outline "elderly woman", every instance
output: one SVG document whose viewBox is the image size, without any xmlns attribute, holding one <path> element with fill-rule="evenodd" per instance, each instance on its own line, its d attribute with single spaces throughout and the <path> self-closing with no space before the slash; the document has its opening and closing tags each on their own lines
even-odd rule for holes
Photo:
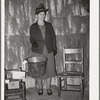
<svg viewBox="0 0 100 100">
<path fill-rule="evenodd" d="M 51 85 L 51 81 L 52 77 L 56 76 L 56 70 L 54 56 L 56 55 L 57 51 L 56 42 L 56 38 L 54 30 L 52 24 L 46 21 L 45 22 L 46 12 L 49 10 L 45 8 L 43 4 L 41 4 L 36 8 L 36 12 L 35 12 L 37 17 L 37 21 L 33 24 L 31 25 L 30 30 L 30 41 L 32 45 L 32 51 L 34 54 L 34 56 L 43 56 L 47 58 L 48 60 L 47 59 L 46 73 L 45 75 L 37 78 L 38 83 L 39 87 L 38 94 L 41 95 L 43 94 L 43 81 L 41 80 L 45 79 L 46 81 L 46 85 L 47 93 L 48 95 L 52 95 L 52 91 L 50 85 Z"/>
</svg>

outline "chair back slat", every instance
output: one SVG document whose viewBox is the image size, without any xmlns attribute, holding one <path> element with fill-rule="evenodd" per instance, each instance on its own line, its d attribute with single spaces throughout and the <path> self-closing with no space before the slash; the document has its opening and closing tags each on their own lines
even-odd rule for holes
<svg viewBox="0 0 100 100">
<path fill-rule="evenodd" d="M 74 67 L 76 63 L 77 64 L 75 68 L 73 67 L 72 67 L 72 71 L 73 69 L 77 71 L 75 72 L 82 70 L 81 71 L 83 72 L 83 68 L 84 70 L 83 65 L 83 47 L 81 48 L 65 48 L 64 46 L 63 51 L 63 60 L 64 66 L 63 71 L 66 72 L 67 70 L 68 68 L 69 70 L 69 66 L 71 68 L 70 66 L 72 63 Z M 70 65 L 68 65 L 69 63 Z M 80 70 L 79 69 L 80 66 Z"/>
<path fill-rule="evenodd" d="M 82 53 L 83 51 L 83 49 L 63 49 L 63 52 L 67 54 L 71 54 L 78 53 Z"/>
</svg>

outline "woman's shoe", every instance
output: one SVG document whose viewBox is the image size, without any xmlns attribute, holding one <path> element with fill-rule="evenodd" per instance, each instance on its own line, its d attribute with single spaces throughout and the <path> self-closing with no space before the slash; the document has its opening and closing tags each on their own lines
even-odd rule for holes
<svg viewBox="0 0 100 100">
<path fill-rule="evenodd" d="M 48 95 L 52 95 L 52 90 L 51 89 L 47 89 L 47 93 Z"/>
<path fill-rule="evenodd" d="M 38 95 L 43 95 L 43 89 L 39 89 L 38 91 Z"/>
</svg>

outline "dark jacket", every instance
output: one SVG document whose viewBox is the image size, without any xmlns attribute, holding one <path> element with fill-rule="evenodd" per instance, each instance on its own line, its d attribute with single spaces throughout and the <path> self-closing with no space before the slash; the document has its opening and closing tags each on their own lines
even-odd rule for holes
<svg viewBox="0 0 100 100">
<path fill-rule="evenodd" d="M 30 30 L 30 41 L 32 45 L 32 52 L 35 52 L 41 54 L 43 53 L 43 49 L 44 45 L 45 45 L 49 53 L 54 52 L 56 55 L 57 50 L 56 43 L 56 38 L 55 33 L 53 27 L 51 23 L 45 21 L 45 40 L 43 39 L 42 34 L 37 22 L 31 25 Z M 37 45 L 37 46 L 34 45 L 38 44 Z"/>
</svg>

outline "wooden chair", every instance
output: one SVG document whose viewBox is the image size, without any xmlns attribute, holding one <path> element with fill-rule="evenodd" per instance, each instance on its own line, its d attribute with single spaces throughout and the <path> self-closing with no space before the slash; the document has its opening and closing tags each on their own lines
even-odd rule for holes
<svg viewBox="0 0 100 100">
<path fill-rule="evenodd" d="M 12 69 L 8 70 L 5 69 L 5 94 L 4 92 L 5 96 L 5 100 L 12 100 L 19 99 L 26 100 L 26 91 L 25 82 L 23 80 L 26 76 L 25 71 L 20 70 L 16 69 Z M 16 86 L 13 84 L 18 84 Z"/>
<path fill-rule="evenodd" d="M 58 94 L 59 98 L 61 96 L 61 92 L 64 91 L 74 91 L 81 92 L 81 95 L 83 98 L 84 94 L 84 59 L 83 54 L 84 50 L 83 52 L 83 47 L 81 48 L 65 48 L 64 46 L 63 51 L 63 65 L 64 63 L 63 72 L 59 74 L 58 75 Z M 76 85 L 77 84 L 68 83 L 68 78 L 72 79 L 73 77 L 74 79 L 78 78 L 80 82 L 80 84 Z M 70 87 L 74 87 L 73 89 Z M 78 87 L 78 89 L 75 88 Z"/>
</svg>

